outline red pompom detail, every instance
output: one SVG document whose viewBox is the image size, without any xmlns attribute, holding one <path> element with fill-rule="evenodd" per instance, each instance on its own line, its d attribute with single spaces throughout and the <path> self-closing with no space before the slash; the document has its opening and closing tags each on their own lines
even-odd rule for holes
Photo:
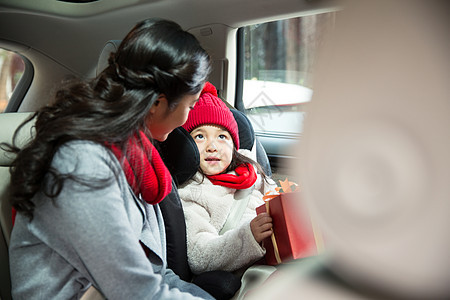
<svg viewBox="0 0 450 300">
<path fill-rule="evenodd" d="M 217 97 L 218 97 L 217 91 L 213 84 L 209 83 L 211 82 L 206 82 L 204 87 L 201 93 L 201 95 L 205 93 L 209 93 Z"/>
</svg>

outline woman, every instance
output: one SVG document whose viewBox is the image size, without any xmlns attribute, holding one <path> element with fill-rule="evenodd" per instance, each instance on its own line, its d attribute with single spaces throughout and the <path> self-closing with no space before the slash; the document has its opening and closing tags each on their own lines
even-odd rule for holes
<svg viewBox="0 0 450 300">
<path fill-rule="evenodd" d="M 17 213 L 10 243 L 10 258 L 13 298 L 18 299 L 78 299 L 93 284 L 107 299 L 168 299 L 213 298 L 194 284 L 181 281 L 166 265 L 164 224 L 158 204 L 171 190 L 171 178 L 158 153 L 151 143 L 151 138 L 163 142 L 172 130 L 185 122 L 189 111 L 197 100 L 210 70 L 209 56 L 200 46 L 196 39 L 173 22 L 162 20 L 147 20 L 137 24 L 125 38 L 115 54 L 110 55 L 109 66 L 94 80 L 74 82 L 57 92 L 55 103 L 36 112 L 36 136 L 25 149 L 10 148 L 18 154 L 11 171 L 12 203 Z"/>
</svg>

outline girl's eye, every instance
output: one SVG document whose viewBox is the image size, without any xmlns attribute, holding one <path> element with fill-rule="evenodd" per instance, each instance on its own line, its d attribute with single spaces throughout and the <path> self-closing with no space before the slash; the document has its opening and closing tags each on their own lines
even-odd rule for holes
<svg viewBox="0 0 450 300">
<path fill-rule="evenodd" d="M 202 139 L 205 137 L 201 134 L 196 134 L 198 135 L 195 135 L 194 139 Z"/>
<path fill-rule="evenodd" d="M 220 134 L 218 138 L 222 140 L 224 140 L 228 137 L 226 135 L 222 134 Z"/>
</svg>

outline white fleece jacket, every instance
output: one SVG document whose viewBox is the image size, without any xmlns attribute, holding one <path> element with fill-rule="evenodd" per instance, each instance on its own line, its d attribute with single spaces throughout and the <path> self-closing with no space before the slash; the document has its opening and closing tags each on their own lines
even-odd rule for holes
<svg viewBox="0 0 450 300">
<path fill-rule="evenodd" d="M 261 175 L 257 174 L 258 178 L 246 209 L 238 226 L 221 235 L 219 233 L 225 223 L 234 201 L 235 189 L 212 184 L 210 180 L 198 172 L 190 180 L 179 189 L 179 193 L 185 215 L 187 236 L 187 252 L 188 260 L 191 270 L 195 273 L 217 270 L 233 271 L 251 264 L 263 256 L 266 252 L 255 240 L 250 228 L 250 222 L 256 215 L 256 208 L 265 202 L 261 199 L 266 191 L 274 188 L 275 184 L 270 179 L 270 184 L 261 179 Z M 249 155 L 246 150 L 240 151 L 243 155 Z"/>
</svg>

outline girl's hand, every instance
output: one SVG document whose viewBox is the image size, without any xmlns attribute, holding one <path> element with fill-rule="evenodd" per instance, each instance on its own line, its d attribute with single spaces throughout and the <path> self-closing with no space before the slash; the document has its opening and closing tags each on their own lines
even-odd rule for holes
<svg viewBox="0 0 450 300">
<path fill-rule="evenodd" d="M 251 230 L 254 237 L 257 242 L 259 243 L 263 240 L 268 237 L 272 234 L 272 219 L 269 214 L 265 213 L 260 213 L 262 214 L 257 215 L 250 223 Z"/>
</svg>

